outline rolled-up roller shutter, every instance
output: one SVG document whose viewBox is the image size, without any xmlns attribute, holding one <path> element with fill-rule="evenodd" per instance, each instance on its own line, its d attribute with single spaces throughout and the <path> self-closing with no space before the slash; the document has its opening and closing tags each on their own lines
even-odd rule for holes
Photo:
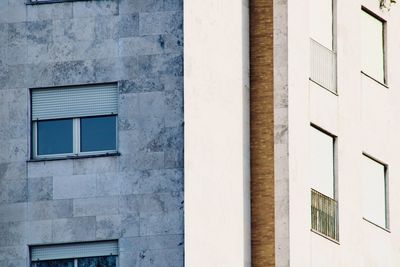
<svg viewBox="0 0 400 267">
<path fill-rule="evenodd" d="M 31 248 L 31 260 L 34 261 L 55 260 L 60 259 L 68 259 L 79 258 L 92 257 L 103 256 L 118 255 L 118 245 L 117 241 L 106 241 L 102 242 L 81 243 L 69 244 L 50 245 L 40 246 L 36 246 Z"/>
<path fill-rule="evenodd" d="M 32 90 L 32 121 L 53 119 L 87 117 L 91 116 L 110 115 L 118 113 L 118 99 L 117 84 L 112 84 L 85 86 L 64 87 L 54 88 L 36 89 Z"/>
</svg>

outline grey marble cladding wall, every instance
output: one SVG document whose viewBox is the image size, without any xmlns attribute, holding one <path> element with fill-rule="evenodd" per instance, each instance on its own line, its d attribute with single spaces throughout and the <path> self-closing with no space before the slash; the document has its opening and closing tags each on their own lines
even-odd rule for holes
<svg viewBox="0 0 400 267">
<path fill-rule="evenodd" d="M 29 245 L 118 239 L 120 246 L 120 267 L 145 266 L 183 266 L 183 45 L 183 0 L 107 0 L 68 2 L 54 4 L 26 5 L 24 0 L 0 0 L 0 243 L 0 266 L 25 267 L 29 265 Z M 29 88 L 99 83 L 118 82 L 119 94 L 118 137 L 120 156 L 36 162 L 28 162 L 30 150 L 30 105 Z"/>
</svg>

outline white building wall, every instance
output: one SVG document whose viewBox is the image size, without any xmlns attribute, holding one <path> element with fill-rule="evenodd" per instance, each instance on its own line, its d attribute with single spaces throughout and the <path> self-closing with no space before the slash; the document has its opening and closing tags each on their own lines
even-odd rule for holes
<svg viewBox="0 0 400 267">
<path fill-rule="evenodd" d="M 400 266 L 400 179 L 400 160 L 398 156 L 400 129 L 400 79 L 398 63 L 400 59 L 400 53 L 397 48 L 400 41 L 399 29 L 400 21 L 400 4 L 393 5 L 390 12 L 380 10 L 378 0 L 350 1 L 337 1 L 337 85 L 338 96 L 322 88 L 310 86 L 309 75 L 309 22 L 303 18 L 309 15 L 309 1 L 288 0 L 288 20 L 289 112 L 289 170 L 290 266 L 334 267 L 341 266 Z M 310 140 L 308 134 L 310 122 L 337 136 L 338 165 L 337 170 L 337 189 L 339 205 L 339 222 L 340 240 L 337 244 L 310 231 L 310 181 L 307 177 L 308 159 L 306 155 Z M 363 219 L 362 206 L 362 188 L 361 163 L 363 151 L 387 164 L 388 164 L 389 212 L 390 232 L 384 230 Z M 387 54 L 388 88 L 361 74 L 361 5 L 387 20 Z"/>
<path fill-rule="evenodd" d="M 250 200 L 249 187 L 250 183 L 249 158 L 249 90 L 248 7 L 247 1 L 237 0 L 192 0 L 184 2 L 184 22 L 185 50 L 184 54 L 185 92 L 184 104 L 185 108 L 185 266 L 198 267 L 250 266 Z"/>
</svg>

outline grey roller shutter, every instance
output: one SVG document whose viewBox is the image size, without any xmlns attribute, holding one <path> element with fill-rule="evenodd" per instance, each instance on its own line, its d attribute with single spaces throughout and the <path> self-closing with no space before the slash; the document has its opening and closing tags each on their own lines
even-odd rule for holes
<svg viewBox="0 0 400 267">
<path fill-rule="evenodd" d="M 117 241 L 107 241 L 103 242 L 83 243 L 69 244 L 51 245 L 31 247 L 31 260 L 34 261 L 55 260 L 58 259 L 69 259 L 89 257 L 105 256 L 114 255 L 118 255 L 118 245 Z"/>
<path fill-rule="evenodd" d="M 90 116 L 109 115 L 118 113 L 118 99 L 117 84 L 108 84 L 104 85 L 84 86 L 37 89 L 32 90 L 32 121 L 41 120 L 68 118 L 74 118 Z"/>
</svg>

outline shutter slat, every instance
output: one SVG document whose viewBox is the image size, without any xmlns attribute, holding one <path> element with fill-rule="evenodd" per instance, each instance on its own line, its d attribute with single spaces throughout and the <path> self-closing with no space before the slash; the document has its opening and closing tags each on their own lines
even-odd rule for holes
<svg viewBox="0 0 400 267">
<path fill-rule="evenodd" d="M 90 257 L 105 256 L 114 255 L 118 255 L 118 245 L 117 241 L 106 241 L 104 242 L 82 243 L 71 244 L 51 245 L 32 247 L 31 250 L 31 260 L 34 261 L 54 260 L 61 259 L 68 259 Z"/>
<path fill-rule="evenodd" d="M 32 90 L 32 120 L 42 120 L 68 118 L 74 118 L 88 116 L 94 116 L 116 114 L 118 113 L 118 95 L 116 83 L 111 85 L 103 85 L 87 86 L 38 89 Z"/>
</svg>

